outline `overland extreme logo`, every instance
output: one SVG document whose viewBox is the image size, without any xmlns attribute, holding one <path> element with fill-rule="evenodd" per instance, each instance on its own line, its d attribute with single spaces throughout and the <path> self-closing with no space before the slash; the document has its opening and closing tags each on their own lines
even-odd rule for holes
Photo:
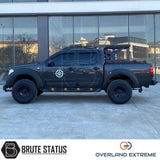
<svg viewBox="0 0 160 160">
<path fill-rule="evenodd" d="M 123 150 L 129 150 L 133 147 L 132 146 L 131 142 L 128 142 L 124 141 L 120 143 L 120 148 Z"/>
<path fill-rule="evenodd" d="M 156 158 L 156 152 L 134 152 L 128 151 L 126 150 L 131 150 L 132 146 L 132 143 L 127 141 L 122 141 L 120 144 L 121 151 L 122 150 L 125 152 L 96 152 L 95 155 L 97 157 L 105 157 L 110 158 L 121 157 L 125 158 L 123 157 L 129 158 L 127 157 L 131 158 L 129 157 L 134 158 L 132 157 L 136 158 L 140 158 L 144 159 L 143 158 L 145 159 L 146 157 L 149 158 Z"/>
<path fill-rule="evenodd" d="M 15 159 L 18 155 L 20 151 L 20 149 L 18 145 L 15 141 L 8 141 L 6 142 L 5 142 L 1 150 L 5 158 L 10 159 Z"/>
</svg>

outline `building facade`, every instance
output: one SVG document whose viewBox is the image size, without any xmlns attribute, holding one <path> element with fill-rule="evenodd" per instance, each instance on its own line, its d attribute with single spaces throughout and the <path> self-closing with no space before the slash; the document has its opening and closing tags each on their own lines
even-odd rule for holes
<svg viewBox="0 0 160 160">
<path fill-rule="evenodd" d="M 12 66 L 19 64 L 35 62 L 44 60 L 51 55 L 65 47 L 74 45 L 89 46 L 93 46 L 113 44 L 130 44 L 130 60 L 147 61 L 148 63 L 152 63 L 155 69 L 155 74 L 154 78 L 160 82 L 160 1 L 128 1 L 116 1 L 112 0 L 108 1 L 96 0 L 0 0 L 0 83 L 4 82 L 8 73 L 8 69 Z"/>
</svg>

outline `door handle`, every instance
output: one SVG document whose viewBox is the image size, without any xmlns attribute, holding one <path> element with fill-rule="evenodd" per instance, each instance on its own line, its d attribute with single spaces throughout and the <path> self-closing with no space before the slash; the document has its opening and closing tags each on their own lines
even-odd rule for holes
<svg viewBox="0 0 160 160">
<path fill-rule="evenodd" d="M 73 71 L 75 70 L 71 67 L 70 66 L 69 71 Z"/>
<path fill-rule="evenodd" d="M 100 69 L 97 67 L 92 68 L 95 70 L 96 70 Z"/>
</svg>

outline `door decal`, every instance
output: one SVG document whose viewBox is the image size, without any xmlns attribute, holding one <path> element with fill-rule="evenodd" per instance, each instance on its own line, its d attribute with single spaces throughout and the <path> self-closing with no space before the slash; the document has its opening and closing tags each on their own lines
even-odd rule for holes
<svg viewBox="0 0 160 160">
<path fill-rule="evenodd" d="M 56 77 L 60 78 L 59 79 L 63 77 L 64 73 L 63 70 L 59 69 L 55 72 Z"/>
</svg>

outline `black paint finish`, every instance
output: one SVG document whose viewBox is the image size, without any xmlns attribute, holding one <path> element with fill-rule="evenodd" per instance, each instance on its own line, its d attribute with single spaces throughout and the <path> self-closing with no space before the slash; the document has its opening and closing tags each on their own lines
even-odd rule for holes
<svg viewBox="0 0 160 160">
<path fill-rule="evenodd" d="M 95 47 L 90 48 L 88 47 L 81 47 L 76 48 L 76 47 L 65 48 L 48 58 L 44 61 L 40 63 L 29 64 L 19 65 L 14 67 L 14 72 L 9 75 L 6 82 L 4 89 L 6 91 L 12 87 L 17 80 L 24 79 L 29 79 L 33 81 L 36 85 L 39 90 L 48 91 L 58 91 L 56 92 L 63 91 L 99 91 L 103 89 L 106 90 L 110 82 L 117 79 L 121 79 L 127 81 L 131 85 L 132 89 L 141 88 L 142 86 L 147 87 L 154 84 L 153 78 L 150 74 L 149 69 L 152 65 L 144 62 L 139 62 L 124 60 L 116 60 L 112 57 L 116 56 L 117 52 L 112 52 L 112 55 L 110 55 L 114 60 L 108 60 L 105 50 L 109 49 L 116 48 L 116 46 L 108 46 L 104 49 L 100 49 Z M 125 48 L 130 46 L 122 46 L 118 45 L 117 49 L 123 50 Z"/>
</svg>

